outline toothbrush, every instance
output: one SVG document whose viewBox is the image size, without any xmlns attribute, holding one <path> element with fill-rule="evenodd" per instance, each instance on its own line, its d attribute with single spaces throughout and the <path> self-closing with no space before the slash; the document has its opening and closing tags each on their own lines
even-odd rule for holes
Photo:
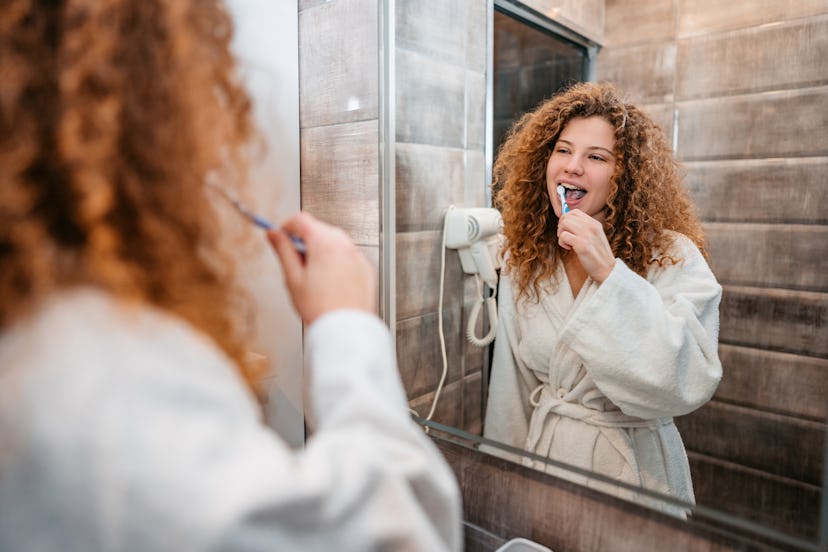
<svg viewBox="0 0 828 552">
<path fill-rule="evenodd" d="M 565 188 L 561 185 L 557 185 L 557 192 L 560 198 L 562 207 L 562 214 L 569 213 L 570 209 L 566 201 L 565 194 Z"/>
<path fill-rule="evenodd" d="M 227 191 L 215 184 L 207 184 L 215 190 L 240 213 L 257 226 L 266 230 L 278 229 L 278 227 L 264 218 L 254 213 L 229 194 Z M 301 238 L 291 235 L 290 238 L 293 243 L 295 249 L 300 253 L 304 255 L 306 251 L 305 245 Z"/>
</svg>

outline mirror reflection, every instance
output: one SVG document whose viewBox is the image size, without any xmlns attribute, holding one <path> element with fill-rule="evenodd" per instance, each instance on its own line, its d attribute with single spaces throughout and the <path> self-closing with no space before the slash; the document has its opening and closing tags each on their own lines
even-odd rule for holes
<svg viewBox="0 0 828 552">
<path fill-rule="evenodd" d="M 703 229 L 710 268 L 722 289 L 718 354 L 724 372 L 711 400 L 693 412 L 674 419 L 687 456 L 696 502 L 808 540 L 816 535 L 822 479 L 828 385 L 828 357 L 824 329 L 828 309 L 826 203 L 825 171 L 828 167 L 828 90 L 825 85 L 828 8 L 804 1 L 786 4 L 785 11 L 770 5 L 721 7 L 711 2 L 629 3 L 609 0 L 603 4 L 601 47 L 581 80 L 613 82 L 629 104 L 636 106 L 660 127 L 667 145 L 681 164 L 680 173 Z M 464 338 L 465 324 L 476 297 L 474 279 L 464 274 L 454 251 L 446 259 L 442 315 L 447 361 L 441 361 L 436 306 L 421 289 L 439 289 L 441 217 L 448 203 L 476 208 L 485 205 L 467 182 L 476 170 L 478 138 L 472 122 L 465 122 L 466 136 L 455 143 L 433 118 L 434 139 L 423 138 L 415 125 L 398 127 L 397 185 L 398 247 L 398 348 L 404 373 L 409 363 L 419 366 L 406 376 L 413 408 L 424 414 L 432 404 L 443 367 L 447 376 L 432 419 L 483 435 L 490 431 L 486 406 L 496 394 L 498 339 L 492 349 L 472 347 Z M 438 145 L 461 148 L 460 186 L 451 172 L 446 193 L 427 195 L 411 190 L 426 187 L 433 173 L 413 169 L 417 155 L 435 160 Z M 428 77 L 411 41 L 397 40 L 407 51 L 397 57 L 398 90 Z M 465 113 L 482 117 L 473 87 L 488 70 L 472 63 L 468 35 L 466 41 Z M 548 18 L 577 29 L 589 28 L 596 18 L 563 10 Z M 499 122 L 497 86 L 493 87 L 494 124 L 488 128 L 495 143 L 512 122 Z M 408 92 L 400 91 L 397 115 L 403 122 L 416 105 Z M 528 111 L 570 82 L 565 78 L 521 110 Z M 555 217 L 556 197 L 541 187 Z M 459 164 L 431 163 L 432 170 L 443 167 L 455 170 Z M 545 4 L 541 2 L 495 2 L 496 8 L 509 4 Z M 495 9 L 493 26 L 509 10 Z M 594 386 L 616 406 L 599 382 Z M 641 331 L 645 338 L 665 327 Z M 408 35 L 398 20 L 398 37 Z M 501 312 L 506 298 L 497 293 Z M 433 147 L 416 151 L 421 141 Z M 527 11 L 540 19 L 541 9 Z M 491 164 L 499 159 L 493 147 Z M 531 422 L 532 408 L 523 414 Z M 464 59 L 450 59 L 456 67 Z"/>
<path fill-rule="evenodd" d="M 500 149 L 494 169 L 495 203 L 504 216 L 504 262 L 498 296 L 499 317 L 484 428 L 484 437 L 691 502 L 694 498 L 687 456 L 672 417 L 692 412 L 710 399 L 722 376 L 717 344 L 721 289 L 706 262 L 703 233 L 662 132 L 654 121 L 634 105 L 625 103 L 614 86 L 585 83 L 566 89 L 519 120 Z M 559 470 L 536 462 L 538 469 Z"/>
</svg>

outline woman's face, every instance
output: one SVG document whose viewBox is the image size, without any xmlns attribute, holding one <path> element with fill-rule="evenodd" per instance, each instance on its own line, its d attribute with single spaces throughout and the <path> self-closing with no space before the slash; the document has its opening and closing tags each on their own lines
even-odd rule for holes
<svg viewBox="0 0 828 552">
<path fill-rule="evenodd" d="M 614 129 L 607 120 L 599 116 L 573 118 L 568 122 L 555 145 L 548 161 L 546 175 L 548 191 L 554 212 L 559 218 L 562 214 L 562 204 L 556 188 L 561 184 L 566 190 L 566 200 L 570 209 L 580 209 L 600 221 L 604 220 L 606 203 L 610 189 L 610 181 L 615 169 L 615 146 Z"/>
</svg>

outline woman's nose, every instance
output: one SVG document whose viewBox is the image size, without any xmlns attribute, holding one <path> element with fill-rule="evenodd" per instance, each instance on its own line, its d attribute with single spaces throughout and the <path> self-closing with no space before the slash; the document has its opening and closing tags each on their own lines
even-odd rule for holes
<svg viewBox="0 0 828 552">
<path fill-rule="evenodd" d="M 579 175 L 583 173 L 583 168 L 580 155 L 571 155 L 565 167 L 566 172 L 574 174 Z"/>
</svg>

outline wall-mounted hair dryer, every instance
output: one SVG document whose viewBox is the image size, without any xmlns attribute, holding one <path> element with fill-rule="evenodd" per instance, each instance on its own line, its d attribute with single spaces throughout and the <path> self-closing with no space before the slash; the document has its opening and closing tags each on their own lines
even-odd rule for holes
<svg viewBox="0 0 828 552">
<path fill-rule="evenodd" d="M 446 248 L 458 250 L 463 271 L 468 274 L 474 275 L 479 295 L 470 312 L 466 332 L 467 339 L 475 346 L 483 347 L 491 343 L 495 338 L 498 318 L 496 298 L 498 279 L 497 269 L 501 266 L 500 248 L 503 237 L 501 233 L 502 225 L 501 214 L 494 208 L 458 208 L 451 205 L 446 212 L 443 224 L 443 246 L 441 250 L 440 284 L 438 314 L 438 327 L 443 365 L 441 377 L 433 398 L 431 408 L 425 419 L 431 420 L 436 408 L 448 371 L 448 365 L 443 327 L 443 301 Z M 489 333 L 480 339 L 474 333 L 483 303 L 486 302 L 490 329 Z M 483 287 L 483 280 L 491 290 L 491 295 L 486 298 Z"/>
<path fill-rule="evenodd" d="M 503 237 L 502 232 L 502 217 L 495 208 L 459 208 L 450 206 L 445 216 L 444 225 L 444 248 L 456 249 L 459 254 L 463 271 L 476 276 L 479 298 L 472 307 L 469 317 L 466 334 L 469 341 L 476 346 L 485 346 L 492 342 L 496 334 L 497 322 L 497 310 L 496 297 L 498 281 L 497 269 L 501 266 L 500 248 Z M 490 329 L 487 335 L 481 338 L 475 335 L 475 327 L 484 301 L 487 307 Z M 486 296 L 481 281 L 486 283 L 491 290 L 491 295 Z"/>
<path fill-rule="evenodd" d="M 446 214 L 445 227 L 445 247 L 458 250 L 463 271 L 468 274 L 478 274 L 490 288 L 496 289 L 498 278 L 496 269 L 500 268 L 499 249 L 502 237 L 502 217 L 497 209 L 489 208 L 450 208 Z"/>
</svg>

